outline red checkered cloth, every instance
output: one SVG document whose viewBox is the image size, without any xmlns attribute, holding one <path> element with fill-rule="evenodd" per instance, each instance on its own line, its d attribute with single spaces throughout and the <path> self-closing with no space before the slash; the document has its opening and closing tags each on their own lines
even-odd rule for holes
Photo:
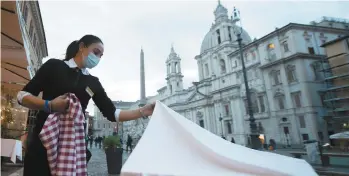
<svg viewBox="0 0 349 176">
<path fill-rule="evenodd" d="M 47 151 L 48 160 L 52 176 L 86 176 L 87 174 L 86 150 L 84 125 L 83 124 L 85 119 L 79 99 L 73 94 L 70 93 L 68 96 L 69 100 L 69 108 L 68 112 L 64 114 L 60 113 L 54 113 L 49 115 L 39 135 L 40 138 Z"/>
</svg>

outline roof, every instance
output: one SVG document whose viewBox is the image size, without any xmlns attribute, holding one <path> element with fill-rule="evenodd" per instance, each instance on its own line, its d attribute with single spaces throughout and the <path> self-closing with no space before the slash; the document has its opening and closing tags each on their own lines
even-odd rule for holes
<svg viewBox="0 0 349 176">
<path fill-rule="evenodd" d="M 340 37 L 336 39 L 332 40 L 321 45 L 321 47 L 325 47 L 332 44 L 345 39 L 349 38 L 349 33 L 348 31 L 348 35 L 346 35 L 342 37 Z"/>
<path fill-rule="evenodd" d="M 266 35 L 261 38 L 250 43 L 244 46 L 243 45 L 243 50 L 244 50 L 250 47 L 261 43 L 267 40 L 271 37 L 277 34 L 287 31 L 291 29 L 298 28 L 303 28 L 315 30 L 323 30 L 336 31 L 343 32 L 343 34 L 347 33 L 349 32 L 345 29 L 336 28 L 320 26 L 312 25 L 301 24 L 295 23 L 289 23 L 289 24 L 275 30 Z M 234 55 L 239 53 L 239 50 L 237 50 L 233 52 L 227 55 L 230 57 Z"/>
</svg>

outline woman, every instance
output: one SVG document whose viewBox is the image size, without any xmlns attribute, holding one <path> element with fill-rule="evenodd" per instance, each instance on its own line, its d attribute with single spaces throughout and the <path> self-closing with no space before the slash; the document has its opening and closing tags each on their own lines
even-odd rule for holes
<svg viewBox="0 0 349 176">
<path fill-rule="evenodd" d="M 24 163 L 24 176 L 50 176 L 50 171 L 47 159 L 46 150 L 42 144 L 38 136 L 49 114 L 53 112 L 66 112 L 68 108 L 68 101 L 65 95 L 67 93 L 74 93 L 80 100 L 83 111 L 85 111 L 89 101 L 92 98 L 94 102 L 102 113 L 108 120 L 113 122 L 134 120 L 141 117 L 152 115 L 155 103 L 147 105 L 137 110 L 122 110 L 116 109 L 113 103 L 107 95 L 97 77 L 90 75 L 87 68 L 91 69 L 99 63 L 104 51 L 104 47 L 102 42 L 98 37 L 91 35 L 85 35 L 80 40 L 72 42 L 67 48 L 65 60 L 50 59 L 44 64 L 43 64 L 34 77 L 18 94 L 18 102 L 22 105 L 31 109 L 40 110 L 36 118 L 35 127 L 33 131 L 32 138 L 27 150 Z M 36 97 L 43 91 L 43 98 Z"/>
</svg>

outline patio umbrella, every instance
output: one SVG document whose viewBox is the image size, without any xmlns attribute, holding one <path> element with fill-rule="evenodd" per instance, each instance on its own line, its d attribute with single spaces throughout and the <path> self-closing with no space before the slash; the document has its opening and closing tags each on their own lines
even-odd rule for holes
<svg viewBox="0 0 349 176">
<path fill-rule="evenodd" d="M 28 65 L 28 61 L 26 56 L 26 52 L 23 45 L 23 39 L 17 12 L 16 7 L 16 1 L 3 1 L 1 4 L 1 84 L 7 88 L 11 89 L 20 90 L 30 79 L 29 73 L 27 69 Z"/>
<path fill-rule="evenodd" d="M 334 134 L 330 136 L 330 139 L 349 139 L 349 131 L 344 131 L 346 132 L 342 132 Z"/>
</svg>

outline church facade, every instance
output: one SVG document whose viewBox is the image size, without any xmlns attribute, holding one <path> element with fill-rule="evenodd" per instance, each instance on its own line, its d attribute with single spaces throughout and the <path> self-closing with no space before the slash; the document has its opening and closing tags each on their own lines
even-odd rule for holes
<svg viewBox="0 0 349 176">
<path fill-rule="evenodd" d="M 247 71 L 247 78 L 251 93 L 254 114 L 259 132 L 264 135 L 265 140 L 273 139 L 278 143 L 286 146 L 302 144 L 304 140 L 311 140 L 328 141 L 327 125 L 323 118 L 325 111 L 321 102 L 322 98 L 321 91 L 325 86 L 321 80 L 325 77 L 315 61 L 325 57 L 324 49 L 319 45 L 348 33 L 348 23 L 342 20 L 325 18 L 318 22 L 312 22 L 308 25 L 291 23 L 281 28 L 278 28 L 259 39 L 252 40 L 247 32 L 237 25 L 238 19 L 236 15 L 229 17 L 227 9 L 219 3 L 214 12 L 215 20 L 202 42 L 200 54 L 195 57 L 198 67 L 199 81 L 185 90 L 183 86 L 183 75 L 181 71 L 181 59 L 172 47 L 169 55 L 164 65 L 167 69 L 166 86 L 159 89 L 157 95 L 146 99 L 148 103 L 158 100 L 165 104 L 180 114 L 216 135 L 223 136 L 228 140 L 234 139 L 237 144 L 248 145 L 250 132 L 244 83 L 237 39 L 235 34 L 236 30 L 242 30 L 243 55 Z M 123 123 L 123 129 L 124 135 L 129 134 L 135 138 L 140 138 L 149 120 L 139 119 L 139 120 Z M 139 100 L 129 108 L 138 108 Z"/>
</svg>

